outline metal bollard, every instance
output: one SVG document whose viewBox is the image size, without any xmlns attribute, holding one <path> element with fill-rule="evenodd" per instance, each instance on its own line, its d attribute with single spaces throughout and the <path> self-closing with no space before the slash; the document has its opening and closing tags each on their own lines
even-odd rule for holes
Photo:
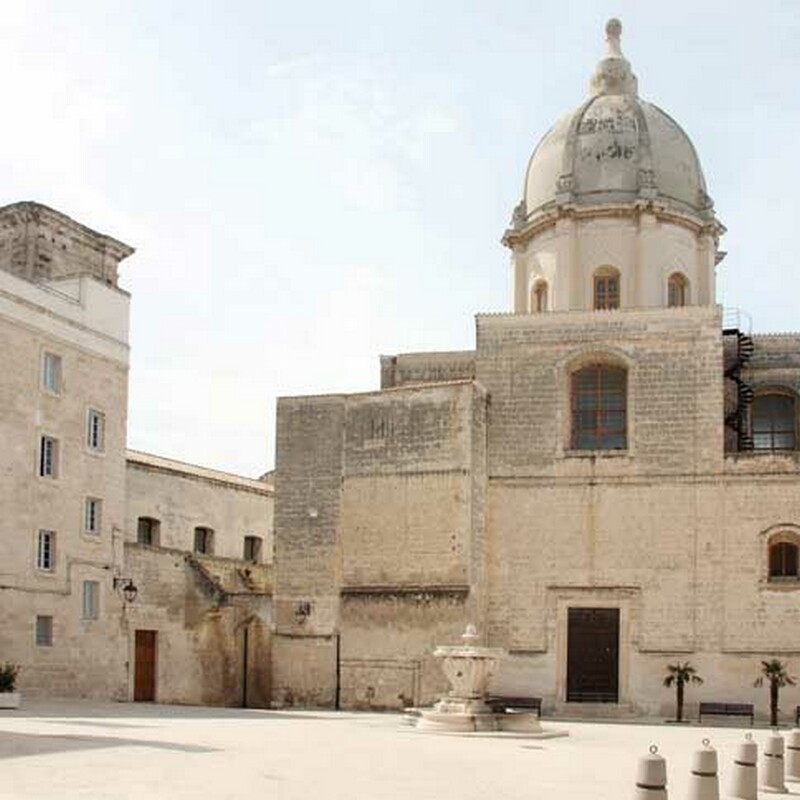
<svg viewBox="0 0 800 800">
<path fill-rule="evenodd" d="M 758 751 L 757 744 L 753 742 L 751 734 L 746 734 L 745 741 L 739 744 L 735 755 L 729 792 L 729 796 L 737 800 L 757 800 L 757 765 Z"/>
<path fill-rule="evenodd" d="M 774 793 L 786 793 L 788 790 L 785 784 L 784 755 L 784 739 L 776 731 L 768 737 L 763 753 L 761 787 L 764 791 Z"/>
<path fill-rule="evenodd" d="M 666 781 L 666 760 L 658 754 L 658 748 L 654 745 L 650 746 L 649 755 L 639 758 L 636 775 L 636 786 L 633 796 L 633 800 L 667 800 Z"/>
<path fill-rule="evenodd" d="M 792 781 L 800 781 L 800 729 L 794 729 L 789 733 L 786 748 L 786 779 Z"/>
<path fill-rule="evenodd" d="M 719 787 L 717 751 L 711 747 L 709 739 L 702 739 L 703 748 L 695 751 L 692 763 L 687 800 L 719 800 Z"/>
</svg>

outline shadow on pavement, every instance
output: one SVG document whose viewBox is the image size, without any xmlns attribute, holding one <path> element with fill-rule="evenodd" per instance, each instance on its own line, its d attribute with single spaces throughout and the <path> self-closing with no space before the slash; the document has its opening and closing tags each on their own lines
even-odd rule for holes
<svg viewBox="0 0 800 800">
<path fill-rule="evenodd" d="M 202 753 L 219 752 L 216 748 L 187 744 L 98 736 L 31 734 L 4 732 L 0 735 L 0 759 L 49 754 L 80 750 L 86 750 L 116 747 L 140 747 L 187 753 Z"/>
<path fill-rule="evenodd" d="M 0 724 L 6 719 L 52 719 L 57 720 L 146 719 L 218 719 L 245 720 L 302 718 L 307 719 L 335 721 L 337 719 L 352 716 L 351 712 L 337 712 L 333 711 L 318 713 L 301 709 L 271 710 L 264 709 L 173 705 L 149 703 L 100 703 L 89 701 L 50 700 L 26 699 L 20 709 L 0 712 Z"/>
</svg>

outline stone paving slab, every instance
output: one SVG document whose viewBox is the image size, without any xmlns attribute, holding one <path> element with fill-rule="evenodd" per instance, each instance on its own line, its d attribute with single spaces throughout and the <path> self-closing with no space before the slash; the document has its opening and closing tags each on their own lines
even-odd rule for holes
<svg viewBox="0 0 800 800">
<path fill-rule="evenodd" d="M 621 800 L 632 795 L 637 758 L 654 742 L 667 759 L 670 797 L 685 797 L 691 754 L 706 736 L 719 751 L 723 790 L 730 771 L 734 747 L 750 728 L 561 721 L 547 724 L 569 731 L 569 738 L 530 740 L 484 735 L 443 736 L 419 732 L 401 723 L 401 715 L 314 711 L 271 711 L 123 704 L 26 701 L 22 710 L 0 712 L 0 800 L 175 799 L 192 798 L 282 800 L 529 800 Z M 753 730 L 754 739 L 762 744 L 769 731 Z M 790 795 L 800 795 L 800 784 L 789 784 Z"/>
</svg>

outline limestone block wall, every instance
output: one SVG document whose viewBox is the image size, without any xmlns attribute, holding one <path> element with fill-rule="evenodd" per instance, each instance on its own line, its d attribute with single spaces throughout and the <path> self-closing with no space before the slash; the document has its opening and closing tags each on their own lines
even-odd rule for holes
<svg viewBox="0 0 800 800">
<path fill-rule="evenodd" d="M 126 464 L 127 486 L 127 507 L 126 540 L 134 542 L 137 538 L 138 518 L 143 517 L 158 520 L 158 537 L 160 546 L 191 551 L 194 547 L 194 529 L 199 526 L 213 530 L 213 554 L 221 557 L 243 559 L 245 536 L 254 536 L 261 540 L 260 563 L 273 563 L 273 489 L 264 482 L 135 451 L 128 451 Z"/>
<path fill-rule="evenodd" d="M 581 481 L 603 474 L 628 475 L 678 473 L 700 469 L 720 470 L 722 457 L 722 343 L 720 313 L 718 308 L 680 308 L 657 311 L 556 313 L 545 315 L 478 315 L 476 377 L 491 396 L 488 455 L 490 477 L 555 476 Z M 627 418 L 628 450 L 596 454 L 571 450 L 570 374 L 574 369 L 595 362 L 618 364 L 628 370 Z"/>
<path fill-rule="evenodd" d="M 82 563 L 78 558 L 63 558 L 59 576 L 45 586 L 33 584 L 12 589 L 5 582 L 0 592 L 2 615 L 0 622 L 0 649 L 3 661 L 19 665 L 18 688 L 28 697 L 80 698 L 103 700 L 126 700 L 125 660 L 125 644 L 119 626 L 121 602 L 117 593 L 113 591 L 109 566 L 96 559 Z M 82 587 L 84 579 L 100 583 L 99 616 L 96 620 L 83 619 L 83 602 Z M 35 639 L 35 620 L 38 615 L 52 617 L 52 646 L 37 646 Z"/>
<path fill-rule="evenodd" d="M 49 285 L 34 285 L 0 269 L 0 352 L 4 356 L 0 379 L 0 440 L 3 444 L 0 460 L 0 504 L 3 510 L 0 526 L 0 646 L 3 659 L 21 665 L 20 687 L 31 695 L 114 698 L 124 692 L 124 653 L 118 627 L 119 597 L 112 589 L 112 576 L 121 566 L 125 506 L 125 452 L 128 364 L 127 335 L 127 295 L 86 277 L 75 280 L 73 294 L 57 292 Z M 40 476 L 42 435 L 56 440 L 52 475 Z M 85 618 L 83 603 L 84 580 L 97 583 L 97 619 Z M 60 359 L 58 386 L 48 389 L 42 380 L 45 353 Z M 103 415 L 102 444 L 91 448 L 88 438 L 89 410 Z M 35 644 L 36 617 L 52 619 L 52 642 Z M 38 563 L 39 530 L 51 532 L 51 564 Z M 86 529 L 86 504 L 89 497 L 100 503 L 94 532 Z"/>
<path fill-rule="evenodd" d="M 275 492 L 275 559 L 277 565 L 275 588 L 275 635 L 273 643 L 273 685 L 275 701 L 280 704 L 332 706 L 336 698 L 336 626 L 340 577 L 337 532 L 340 522 L 346 396 L 325 396 L 301 398 L 279 398 L 277 410 Z"/>
<path fill-rule="evenodd" d="M 458 637 L 467 621 L 479 613 L 483 594 L 483 482 L 485 478 L 485 393 L 470 381 L 338 397 L 282 399 L 279 403 L 276 490 L 276 563 L 280 564 L 277 581 L 276 694 L 300 703 L 334 703 L 337 691 L 342 704 L 377 707 L 399 707 L 411 697 L 429 696 L 442 677 L 429 657 L 438 636 Z M 320 685 L 324 673 L 333 667 L 336 672 Z M 382 645 L 376 647 L 375 631 L 381 631 Z M 304 602 L 310 614 L 297 616 Z"/>
<path fill-rule="evenodd" d="M 573 606 L 613 606 L 621 609 L 620 666 L 620 702 L 648 714 L 666 714 L 673 698 L 658 687 L 667 663 L 691 659 L 705 679 L 705 686 L 692 689 L 693 699 L 752 702 L 766 715 L 767 694 L 751 687 L 762 659 L 780 657 L 800 671 L 799 619 L 797 605 L 798 582 L 775 583 L 768 580 L 767 539 L 776 530 L 800 531 L 799 477 L 794 463 L 781 474 L 764 474 L 775 457 L 754 457 L 728 465 L 725 474 L 694 476 L 659 483 L 601 480 L 595 486 L 554 488 L 531 485 L 490 484 L 490 590 L 489 631 L 491 644 L 508 648 L 512 655 L 497 676 L 496 686 L 506 691 L 541 695 L 555 708 L 565 701 L 566 661 L 566 608 Z M 797 691 L 789 688 L 786 709 L 800 701 Z M 514 520 L 526 519 L 524 528 Z"/>
<path fill-rule="evenodd" d="M 381 370 L 381 389 L 424 383 L 435 383 L 458 380 L 472 380 L 475 376 L 475 351 L 446 352 L 405 353 L 397 355 L 380 356 Z"/>
<path fill-rule="evenodd" d="M 695 691 L 707 699 L 760 701 L 752 685 L 761 658 L 800 656 L 797 643 L 798 619 L 794 599 L 798 583 L 776 584 L 767 577 L 767 540 L 772 530 L 798 527 L 797 462 L 795 454 L 750 453 L 724 457 L 722 439 L 724 405 L 719 317 L 713 309 L 685 309 L 646 314 L 549 315 L 548 323 L 537 326 L 539 317 L 478 318 L 477 376 L 490 392 L 488 505 L 487 512 L 489 591 L 488 624 L 490 642 L 512 652 L 495 680 L 497 689 L 541 696 L 558 708 L 566 699 L 566 616 L 571 606 L 620 608 L 620 700 L 623 708 L 663 714 L 673 699 L 659 688 L 666 662 L 690 659 L 706 670 L 706 686 Z M 607 356 L 628 367 L 628 449 L 620 452 L 575 453 L 567 448 L 570 412 L 567 377 L 572 366 Z"/>
<path fill-rule="evenodd" d="M 744 459 L 729 458 L 724 501 L 724 551 L 719 554 L 721 565 L 719 580 L 723 602 L 719 609 L 723 615 L 718 636 L 720 649 L 727 653 L 771 653 L 800 657 L 800 612 L 798 605 L 800 586 L 796 581 L 770 582 L 768 574 L 768 542 L 771 535 L 782 531 L 795 536 L 800 529 L 800 501 L 798 497 L 800 478 L 795 460 L 791 457 L 781 457 L 758 453 Z"/>
<path fill-rule="evenodd" d="M 473 390 L 471 384 L 459 386 L 362 395 L 348 397 L 341 532 L 342 574 L 344 585 L 465 583 L 470 580 L 468 555 L 471 549 L 471 514 L 472 416 Z"/>
<path fill-rule="evenodd" d="M 746 365 L 743 376 L 756 390 L 769 389 L 779 389 L 797 393 L 800 388 L 800 334 L 770 334 L 753 336 L 754 351 L 750 360 Z"/>
<path fill-rule="evenodd" d="M 125 544 L 125 569 L 139 589 L 135 602 L 126 605 L 121 621 L 127 649 L 127 699 L 133 699 L 136 630 L 151 630 L 157 633 L 156 702 L 233 706 L 269 707 L 271 683 L 272 566 L 249 564 L 238 560 L 199 556 L 173 549 L 140 546 L 131 542 Z M 247 659 L 245 663 L 245 629 L 247 633 Z"/>
<path fill-rule="evenodd" d="M 490 587 L 489 632 L 492 645 L 506 647 L 512 654 L 512 663 L 497 679 L 520 691 L 528 681 L 527 693 L 539 694 L 554 703 L 565 701 L 566 659 L 566 614 L 568 607 L 613 607 L 621 610 L 620 685 L 622 702 L 645 702 L 635 691 L 632 677 L 638 675 L 636 659 L 642 653 L 692 653 L 714 640 L 720 622 L 715 597 L 714 556 L 706 546 L 720 535 L 717 524 L 701 525 L 697 486 L 666 482 L 658 487 L 604 480 L 588 486 L 545 487 L 528 484 L 490 483 Z"/>
<path fill-rule="evenodd" d="M 396 587 L 344 588 L 342 595 L 340 622 L 341 648 L 341 706 L 347 708 L 372 709 L 394 709 L 431 704 L 449 689 L 439 662 L 433 656 L 434 649 L 440 644 L 458 644 L 467 619 L 472 619 L 467 610 L 468 587 Z"/>
<path fill-rule="evenodd" d="M 547 486 L 521 481 L 490 481 L 490 643 L 506 647 L 513 653 L 497 677 L 497 686 L 509 691 L 539 694 L 556 707 L 566 699 L 565 609 L 571 606 L 613 606 L 621 609 L 620 672 L 621 701 L 645 713 L 666 714 L 673 698 L 658 687 L 667 663 L 691 659 L 706 680 L 705 685 L 692 690 L 694 699 L 752 702 L 766 715 L 766 694 L 751 687 L 762 659 L 780 657 L 800 671 L 798 581 L 770 582 L 768 575 L 768 539 L 775 531 L 800 531 L 800 483 L 795 456 L 754 453 L 726 458 L 723 471 L 653 481 L 603 478 L 582 486 Z M 785 708 L 800 701 L 796 690 L 789 688 Z"/>
<path fill-rule="evenodd" d="M 485 425 L 486 399 L 482 389 L 470 383 L 458 386 L 429 387 L 423 391 L 388 392 L 348 398 L 348 421 L 342 515 L 342 601 L 340 612 L 342 671 L 342 703 L 350 707 L 397 708 L 405 705 L 433 702 L 447 687 L 440 667 L 431 654 L 438 644 L 458 641 L 467 621 L 478 621 L 483 614 L 485 553 L 484 548 Z"/>
</svg>

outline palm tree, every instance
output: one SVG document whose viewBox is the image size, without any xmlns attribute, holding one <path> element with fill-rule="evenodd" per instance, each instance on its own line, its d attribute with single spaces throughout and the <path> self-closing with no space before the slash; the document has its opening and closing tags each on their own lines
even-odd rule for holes
<svg viewBox="0 0 800 800">
<path fill-rule="evenodd" d="M 668 688 L 674 685 L 676 689 L 676 722 L 683 722 L 684 693 L 684 688 L 687 683 L 703 684 L 703 679 L 698 676 L 695 668 L 687 661 L 682 664 L 679 662 L 667 665 L 668 673 L 663 682 L 663 685 Z"/>
<path fill-rule="evenodd" d="M 795 685 L 796 680 L 787 673 L 787 665 L 777 659 L 772 659 L 768 661 L 762 661 L 761 674 L 754 682 L 754 687 L 761 687 L 766 680 L 770 689 L 770 725 L 775 728 L 778 724 L 778 705 L 780 688 L 789 685 Z"/>
</svg>

